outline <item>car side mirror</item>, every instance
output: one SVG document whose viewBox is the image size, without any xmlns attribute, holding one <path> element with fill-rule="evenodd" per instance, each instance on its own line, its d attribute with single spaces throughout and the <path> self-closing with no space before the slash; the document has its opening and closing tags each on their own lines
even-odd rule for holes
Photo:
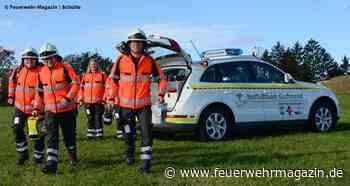
<svg viewBox="0 0 350 186">
<path fill-rule="evenodd" d="M 287 83 L 294 83 L 295 81 L 291 74 L 287 73 L 285 74 L 284 75 L 284 82 Z"/>
</svg>

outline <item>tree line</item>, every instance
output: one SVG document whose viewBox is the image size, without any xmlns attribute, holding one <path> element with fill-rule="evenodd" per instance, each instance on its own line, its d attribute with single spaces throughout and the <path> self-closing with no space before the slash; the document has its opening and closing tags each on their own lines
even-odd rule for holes
<svg viewBox="0 0 350 186">
<path fill-rule="evenodd" d="M 271 49 L 265 49 L 260 58 L 263 60 L 270 63 L 291 74 L 297 80 L 309 82 L 314 82 L 341 75 L 347 74 L 350 72 L 349 65 L 349 57 L 345 56 L 342 58 L 341 63 L 337 63 L 327 50 L 317 41 L 313 39 L 308 40 L 303 47 L 298 41 L 292 47 L 286 47 L 278 41 Z M 86 71 L 88 64 L 90 58 L 95 58 L 104 72 L 109 75 L 112 64 L 112 59 L 107 57 L 101 56 L 96 50 L 80 53 L 82 54 L 70 54 L 63 57 L 65 62 L 71 64 L 78 74 L 81 75 Z M 7 87 L 9 75 L 14 66 L 19 64 L 15 57 L 15 52 L 0 46 L 0 102 L 6 101 L 7 95 Z"/>
<path fill-rule="evenodd" d="M 303 47 L 298 41 L 292 47 L 285 47 L 281 42 L 277 42 L 270 50 L 266 49 L 259 58 L 274 65 L 278 67 L 284 71 L 289 73 L 296 79 L 302 81 L 311 82 L 315 82 L 329 78 L 345 74 L 348 74 L 349 68 L 349 58 L 346 56 L 343 57 L 340 66 L 325 48 L 321 46 L 320 42 L 313 39 L 309 39 Z"/>
</svg>

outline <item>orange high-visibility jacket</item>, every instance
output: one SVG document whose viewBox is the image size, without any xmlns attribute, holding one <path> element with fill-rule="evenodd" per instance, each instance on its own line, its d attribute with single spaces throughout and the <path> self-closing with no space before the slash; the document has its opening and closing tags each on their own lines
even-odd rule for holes
<svg viewBox="0 0 350 186">
<path fill-rule="evenodd" d="M 89 72 L 84 75 L 82 79 L 82 85 L 81 83 L 79 94 L 78 101 L 82 101 L 89 104 L 96 103 L 102 103 L 104 100 L 105 83 L 107 78 L 105 74 L 102 72 L 97 71 L 99 72 Z"/>
<path fill-rule="evenodd" d="M 41 67 L 39 74 L 40 81 L 39 82 L 38 90 L 43 89 L 43 95 L 38 91 L 36 91 L 34 106 L 37 109 L 44 105 L 45 112 L 61 113 L 62 112 L 71 111 L 76 108 L 75 101 L 77 96 L 80 88 L 80 79 L 73 69 L 70 64 L 64 64 L 63 61 L 55 63 L 51 69 L 46 66 Z"/>
<path fill-rule="evenodd" d="M 165 96 L 166 86 L 167 82 L 163 72 L 161 69 L 159 64 L 155 62 L 153 58 L 149 54 L 144 54 L 140 59 L 137 66 L 134 63 L 131 55 L 122 54 L 116 61 L 113 66 L 111 73 L 107 81 L 106 91 L 108 92 L 106 96 L 108 100 L 114 100 L 116 105 L 123 107 L 136 109 L 151 105 L 151 92 L 150 87 L 152 82 L 152 78 L 159 79 L 158 90 L 158 96 Z"/>
<path fill-rule="evenodd" d="M 15 100 L 15 104 L 14 102 L 15 107 L 25 113 L 30 115 L 34 109 L 33 104 L 35 96 L 35 90 L 38 84 L 38 80 L 39 72 L 40 67 L 39 66 L 31 69 L 29 69 L 25 67 L 18 67 L 14 69 L 11 75 L 9 80 L 8 93 L 8 97 L 10 98 L 14 98 Z M 41 111 L 40 108 L 39 111 Z"/>
</svg>

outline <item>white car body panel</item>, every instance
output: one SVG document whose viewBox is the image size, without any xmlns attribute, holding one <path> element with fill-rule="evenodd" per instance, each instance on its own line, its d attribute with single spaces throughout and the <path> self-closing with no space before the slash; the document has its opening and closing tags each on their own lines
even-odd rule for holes
<svg viewBox="0 0 350 186">
<path fill-rule="evenodd" d="M 238 88 L 223 89 L 196 89 L 201 86 L 208 86 L 227 85 L 224 83 L 210 83 L 200 82 L 200 78 L 204 72 L 206 68 L 198 64 L 192 64 L 192 71 L 184 86 L 180 96 L 173 111 L 167 113 L 168 116 L 181 115 L 187 116 L 180 119 L 169 118 L 165 119 L 168 125 L 187 124 L 192 124 L 197 125 L 202 111 L 209 105 L 213 103 L 222 103 L 228 106 L 231 110 L 235 119 L 235 123 L 263 122 L 274 121 L 308 120 L 311 108 L 315 101 L 321 97 L 326 97 L 332 99 L 337 108 L 337 115 L 340 116 L 340 108 L 335 94 L 327 88 L 321 85 L 296 81 L 288 84 L 282 83 L 258 83 L 229 83 L 229 85 Z M 255 57 L 247 56 L 239 56 L 226 59 L 220 59 L 211 61 L 209 66 L 215 64 L 226 62 L 245 61 L 250 61 L 263 62 Z M 297 87 L 299 88 L 268 88 L 272 86 Z M 247 87 L 253 87 L 257 86 L 261 88 L 255 89 L 252 88 L 244 89 L 239 88 L 240 86 Z"/>
</svg>

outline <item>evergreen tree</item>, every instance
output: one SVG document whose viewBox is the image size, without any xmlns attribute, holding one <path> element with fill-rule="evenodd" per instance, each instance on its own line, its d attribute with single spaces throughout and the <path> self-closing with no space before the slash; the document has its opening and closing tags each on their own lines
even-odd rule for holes
<svg viewBox="0 0 350 186">
<path fill-rule="evenodd" d="M 290 74 L 297 79 L 298 75 L 298 71 L 299 67 L 298 66 L 298 62 L 296 60 L 295 54 L 293 53 L 291 49 L 288 48 L 284 54 L 281 60 L 280 67 L 282 70 Z"/>
<path fill-rule="evenodd" d="M 14 51 L 10 50 L 7 49 L 1 46 L 0 47 L 0 102 L 5 102 L 7 98 L 8 86 L 8 79 L 11 71 L 16 63 L 16 60 L 14 56 Z"/>
<path fill-rule="evenodd" d="M 341 68 L 343 72 L 343 73 L 347 74 L 349 70 L 349 58 L 346 56 L 344 56 L 342 60 L 342 63 Z"/>
<path fill-rule="evenodd" d="M 322 79 L 326 76 L 328 76 L 328 72 L 330 67 L 332 67 L 335 63 L 334 59 L 331 56 L 319 43 L 319 42 L 313 39 L 310 39 L 306 44 L 304 48 L 303 60 L 303 64 L 307 64 L 310 69 L 309 75 L 303 75 L 304 77 L 308 77 L 310 76 L 312 81 L 318 81 Z"/>
<path fill-rule="evenodd" d="M 300 66 L 299 72 L 301 72 L 298 75 L 299 80 L 307 82 L 312 82 L 313 80 L 312 81 L 313 77 L 312 79 L 311 67 L 308 65 L 310 64 L 304 63 L 301 65 Z"/>
<path fill-rule="evenodd" d="M 285 50 L 284 46 L 278 41 L 276 44 L 276 45 L 273 46 L 271 50 L 271 62 L 272 64 L 277 66 L 280 67 L 283 56 L 284 56 Z"/>
<path fill-rule="evenodd" d="M 303 57 L 304 49 L 300 43 L 298 42 L 297 41 L 291 49 L 290 49 L 294 56 L 295 56 L 295 60 L 297 61 L 298 65 L 301 65 L 303 62 Z"/>
<path fill-rule="evenodd" d="M 271 56 L 268 50 L 265 49 L 262 55 L 261 60 L 263 60 L 263 61 L 271 63 L 272 61 Z"/>
<path fill-rule="evenodd" d="M 0 74 L 4 74 L 8 73 L 9 70 L 13 68 L 13 67 L 16 63 L 16 60 L 14 56 L 14 51 L 10 50 L 7 49 L 1 46 L 0 47 Z"/>
</svg>

